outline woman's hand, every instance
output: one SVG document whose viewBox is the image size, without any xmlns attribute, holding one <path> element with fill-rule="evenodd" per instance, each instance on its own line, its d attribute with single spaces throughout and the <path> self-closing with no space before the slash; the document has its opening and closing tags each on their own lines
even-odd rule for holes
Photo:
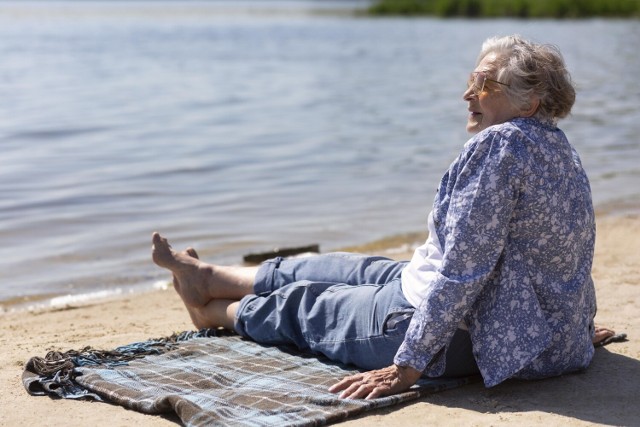
<svg viewBox="0 0 640 427">
<path fill-rule="evenodd" d="M 393 365 L 388 367 L 346 377 L 329 388 L 330 392 L 334 393 L 342 391 L 339 398 L 361 398 L 372 399 L 383 396 L 399 393 L 408 389 L 419 379 L 422 373 L 410 367 L 404 367 Z"/>
<path fill-rule="evenodd" d="M 595 345 L 599 344 L 603 341 L 615 335 L 615 331 L 612 330 L 606 327 L 604 327 L 596 325 L 595 328 L 595 334 L 593 338 L 592 339 L 592 343 Z"/>
</svg>

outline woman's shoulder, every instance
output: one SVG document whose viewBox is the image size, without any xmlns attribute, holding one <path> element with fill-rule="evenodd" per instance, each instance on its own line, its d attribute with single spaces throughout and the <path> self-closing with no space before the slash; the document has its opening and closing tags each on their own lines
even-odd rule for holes
<svg viewBox="0 0 640 427">
<path fill-rule="evenodd" d="M 554 123 L 542 121 L 536 118 L 514 118 L 514 119 L 498 124 L 489 127 L 480 132 L 470 139 L 466 146 L 469 150 L 485 149 L 491 146 L 497 146 L 507 150 L 520 151 L 522 150 L 527 151 L 542 142 L 560 139 L 564 139 L 562 132 L 558 129 Z"/>
<path fill-rule="evenodd" d="M 549 134 L 550 127 L 535 119 L 527 118 L 517 118 L 506 122 L 488 127 L 472 137 L 466 144 L 459 158 L 459 163 L 467 165 L 474 163 L 478 167 L 482 164 L 504 165 L 501 167 L 514 167 L 518 170 L 525 170 L 538 158 L 541 151 L 545 151 L 548 144 L 543 142 L 555 138 Z"/>
<path fill-rule="evenodd" d="M 526 125 L 524 128 L 514 120 L 490 126 L 474 135 L 465 145 L 466 150 L 473 152 L 476 151 L 485 151 L 492 147 L 500 147 L 505 148 L 519 146 L 528 133 Z"/>
<path fill-rule="evenodd" d="M 546 121 L 533 117 L 517 117 L 502 123 L 491 126 L 481 132 L 486 132 L 487 135 L 494 136 L 497 134 L 507 138 L 512 137 L 532 137 L 535 135 L 546 135 L 560 131 L 554 122 Z"/>
</svg>

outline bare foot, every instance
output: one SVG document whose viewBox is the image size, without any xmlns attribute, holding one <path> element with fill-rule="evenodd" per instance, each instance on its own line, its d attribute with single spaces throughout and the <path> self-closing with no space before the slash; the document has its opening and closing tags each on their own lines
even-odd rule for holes
<svg viewBox="0 0 640 427">
<path fill-rule="evenodd" d="M 207 326 L 199 312 L 201 309 L 185 304 L 185 306 L 193 324 L 199 329 Z M 191 258 L 199 259 L 197 252 L 193 248 L 189 247 L 184 251 L 182 253 L 183 255 L 193 257 Z M 177 277 L 173 274 L 173 285 L 175 289 L 179 296 L 181 296 L 181 289 L 179 281 Z"/>
<path fill-rule="evenodd" d="M 159 266 L 170 270 L 173 274 L 174 280 L 178 285 L 177 291 L 186 305 L 197 307 L 203 307 L 215 297 L 212 284 L 214 271 L 212 266 L 201 262 L 196 258 L 187 253 L 180 253 L 173 251 L 167 240 L 155 232 L 152 237 L 153 246 L 152 251 L 152 259 Z"/>
<path fill-rule="evenodd" d="M 199 255 L 197 253 L 193 248 L 189 247 L 183 252 L 181 253 L 184 255 L 189 256 L 196 259 L 199 259 Z M 178 280 L 176 276 L 174 274 L 172 278 L 173 280 L 173 285 L 175 290 L 180 294 L 180 285 Z"/>
<path fill-rule="evenodd" d="M 206 327 L 213 327 L 207 321 L 200 313 L 204 308 L 196 307 L 185 304 L 185 306 L 193 324 L 199 329 Z M 197 259 L 200 259 L 197 253 L 194 248 L 189 247 L 184 251 L 180 254 L 187 256 Z M 181 287 L 178 278 L 173 274 L 173 285 L 175 289 L 179 296 L 181 296 Z"/>
</svg>

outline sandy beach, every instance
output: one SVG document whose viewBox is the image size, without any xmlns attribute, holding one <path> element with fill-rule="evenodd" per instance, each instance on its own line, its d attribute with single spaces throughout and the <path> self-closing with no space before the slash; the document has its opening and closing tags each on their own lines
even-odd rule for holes
<svg viewBox="0 0 640 427">
<path fill-rule="evenodd" d="M 532 382 L 510 381 L 488 390 L 480 383 L 435 394 L 408 404 L 376 411 L 342 423 L 346 426 L 503 425 L 634 425 L 640 424 L 640 382 L 640 214 L 598 214 L 597 244 L 593 275 L 596 285 L 598 304 L 597 323 L 628 334 L 629 341 L 597 349 L 592 365 L 585 373 Z M 108 404 L 84 401 L 54 400 L 47 397 L 32 397 L 22 388 L 21 377 L 24 364 L 31 356 L 43 356 L 50 350 L 78 349 L 87 346 L 105 349 L 193 328 L 179 298 L 172 289 L 107 302 L 40 312 L 11 313 L 0 316 L 0 385 L 0 426 L 63 424 L 67 426 L 102 425 L 107 426 L 152 426 L 175 425 L 175 420 L 141 414 Z M 411 254 L 405 253 L 394 255 L 405 260 Z"/>
</svg>

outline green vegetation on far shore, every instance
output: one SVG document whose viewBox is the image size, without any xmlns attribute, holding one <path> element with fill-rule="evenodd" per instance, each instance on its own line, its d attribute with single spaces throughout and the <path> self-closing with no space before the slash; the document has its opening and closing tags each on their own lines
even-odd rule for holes
<svg viewBox="0 0 640 427">
<path fill-rule="evenodd" d="M 369 13 L 375 15 L 403 15 L 407 16 L 420 15 L 426 15 L 442 17 L 465 17 L 478 18 L 501 17 L 536 18 L 587 18 L 591 17 L 626 18 L 640 18 L 640 0 L 380 0 L 369 8 Z"/>
</svg>

